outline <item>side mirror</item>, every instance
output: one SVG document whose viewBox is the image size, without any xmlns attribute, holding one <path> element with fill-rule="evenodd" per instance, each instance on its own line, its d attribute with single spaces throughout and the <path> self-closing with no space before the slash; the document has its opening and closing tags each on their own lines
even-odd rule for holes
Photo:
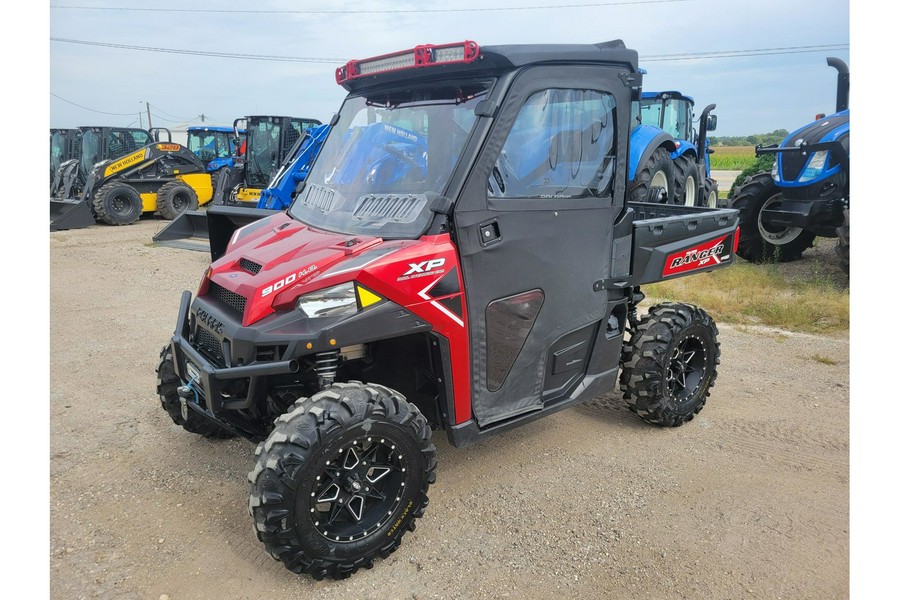
<svg viewBox="0 0 900 600">
<path fill-rule="evenodd" d="M 715 131 L 717 126 L 717 115 L 712 114 L 707 116 L 707 125 L 706 129 L 709 133 L 709 131 Z"/>
</svg>

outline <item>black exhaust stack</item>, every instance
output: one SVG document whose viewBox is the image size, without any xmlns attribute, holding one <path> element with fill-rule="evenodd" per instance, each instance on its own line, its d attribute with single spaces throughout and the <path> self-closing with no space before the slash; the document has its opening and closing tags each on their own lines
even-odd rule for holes
<svg viewBox="0 0 900 600">
<path fill-rule="evenodd" d="M 849 69 L 845 62 L 835 57 L 828 57 L 827 62 L 828 66 L 835 68 L 838 72 L 836 110 L 838 112 L 848 109 L 849 99 Z"/>
</svg>

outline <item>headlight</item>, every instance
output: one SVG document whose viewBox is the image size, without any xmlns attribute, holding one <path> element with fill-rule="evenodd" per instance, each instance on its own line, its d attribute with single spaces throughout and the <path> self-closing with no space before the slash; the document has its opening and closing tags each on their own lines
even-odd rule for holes
<svg viewBox="0 0 900 600">
<path fill-rule="evenodd" d="M 776 158 L 771 171 L 771 176 L 775 182 L 780 181 L 780 178 L 778 172 L 778 162 L 777 158 Z"/>
<path fill-rule="evenodd" d="M 821 175 L 822 172 L 824 172 L 828 154 L 828 151 L 817 151 L 809 160 L 806 167 L 799 178 L 797 182 L 806 182 L 814 179 Z"/>
<path fill-rule="evenodd" d="M 324 289 L 299 297 L 296 302 L 296 309 L 308 318 L 340 316 L 353 314 L 358 311 L 357 297 L 353 282 L 348 282 L 343 284 Z"/>
</svg>

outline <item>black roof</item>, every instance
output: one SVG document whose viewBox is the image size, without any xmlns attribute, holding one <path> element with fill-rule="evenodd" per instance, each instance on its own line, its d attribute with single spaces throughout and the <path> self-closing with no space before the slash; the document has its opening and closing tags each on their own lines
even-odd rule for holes
<svg viewBox="0 0 900 600">
<path fill-rule="evenodd" d="M 638 70 L 638 55 L 636 51 L 627 48 L 621 39 L 593 44 L 525 44 L 486 46 L 481 46 L 479 57 L 475 62 L 468 64 L 435 65 L 422 68 L 406 69 L 353 79 L 343 83 L 343 87 L 351 92 L 386 83 L 464 74 L 473 77 L 498 74 L 512 69 L 535 64 L 619 64 L 633 72 Z"/>
</svg>

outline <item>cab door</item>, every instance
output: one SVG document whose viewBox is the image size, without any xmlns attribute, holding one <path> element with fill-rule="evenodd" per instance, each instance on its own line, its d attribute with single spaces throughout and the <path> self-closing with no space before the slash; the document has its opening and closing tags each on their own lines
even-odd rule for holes
<svg viewBox="0 0 900 600">
<path fill-rule="evenodd" d="M 546 403 L 562 401 L 576 393 L 579 384 L 591 374 L 591 352 L 607 312 L 608 297 L 604 286 L 610 277 L 613 258 L 613 225 L 622 208 L 625 186 L 630 89 L 619 78 L 620 68 L 595 66 L 542 66 L 519 71 L 503 100 L 456 206 L 453 218 L 466 291 L 471 354 L 473 415 L 480 428 L 543 408 Z"/>
</svg>

